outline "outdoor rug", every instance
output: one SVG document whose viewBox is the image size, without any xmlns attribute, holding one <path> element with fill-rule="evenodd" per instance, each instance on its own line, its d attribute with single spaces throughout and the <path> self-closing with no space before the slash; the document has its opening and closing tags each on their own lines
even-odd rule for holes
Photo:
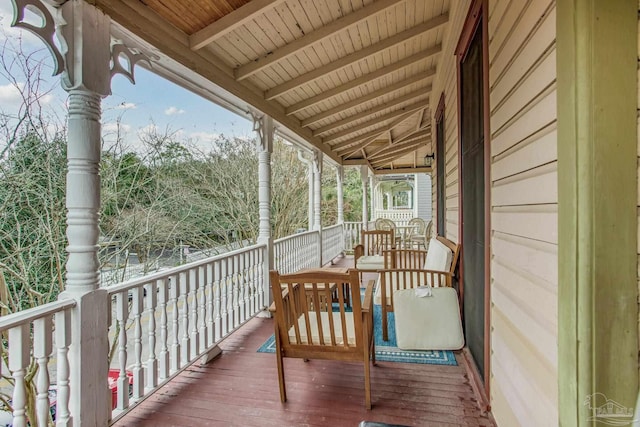
<svg viewBox="0 0 640 427">
<path fill-rule="evenodd" d="M 424 364 L 451 365 L 458 365 L 453 352 L 447 350 L 443 351 L 439 350 L 428 351 L 412 350 L 403 350 L 396 347 L 396 342 L 394 312 L 388 313 L 388 328 L 389 340 L 385 342 L 382 338 L 381 309 L 380 305 L 374 305 L 374 335 L 376 347 L 376 361 L 400 362 Z M 257 351 L 267 353 L 275 353 L 275 338 L 273 333 L 260 347 Z"/>
</svg>

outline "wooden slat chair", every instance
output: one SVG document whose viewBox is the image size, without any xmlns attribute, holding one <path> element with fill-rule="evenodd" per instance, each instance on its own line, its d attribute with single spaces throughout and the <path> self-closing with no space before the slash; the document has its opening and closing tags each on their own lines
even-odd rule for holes
<svg viewBox="0 0 640 427">
<path fill-rule="evenodd" d="M 385 263 L 383 255 L 383 251 L 395 248 L 395 240 L 394 229 L 389 230 L 373 230 L 369 231 L 363 230 L 361 233 L 361 243 L 354 248 L 354 254 L 355 268 L 360 272 L 373 272 L 384 268 Z"/>
<path fill-rule="evenodd" d="M 370 359 L 375 366 L 375 357 L 373 331 L 373 280 L 366 287 L 364 299 L 361 303 L 358 273 L 354 270 L 344 272 L 327 269 L 318 269 L 310 271 L 281 275 L 276 271 L 270 271 L 270 276 L 274 300 L 270 309 L 274 314 L 276 353 L 281 402 L 286 402 L 286 393 L 283 358 L 322 359 L 363 362 L 365 382 L 365 407 L 371 410 Z M 348 287 L 352 297 L 352 312 L 346 311 L 344 289 Z M 332 292 L 337 293 L 338 304 L 326 304 L 332 297 Z"/>
<path fill-rule="evenodd" d="M 384 269 L 379 271 L 373 303 L 381 305 L 383 340 L 388 341 L 387 313 L 394 311 L 393 295 L 395 291 L 415 288 L 419 286 L 446 287 L 451 287 L 456 270 L 461 246 L 439 235 L 436 239 L 431 239 L 429 251 L 413 250 L 394 250 L 386 252 L 388 261 Z M 423 266 L 418 265 L 419 260 L 423 260 Z M 392 268 L 385 268 L 391 265 Z"/>
</svg>

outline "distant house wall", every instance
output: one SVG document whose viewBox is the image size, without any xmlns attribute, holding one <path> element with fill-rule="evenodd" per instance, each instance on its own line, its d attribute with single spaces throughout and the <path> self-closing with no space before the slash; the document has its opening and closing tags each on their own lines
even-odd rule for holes
<svg viewBox="0 0 640 427">
<path fill-rule="evenodd" d="M 431 176 L 425 173 L 418 174 L 415 174 L 415 189 L 414 189 L 416 196 L 416 216 L 425 220 L 426 221 L 430 221 L 432 217 Z"/>
<path fill-rule="evenodd" d="M 489 0 L 488 16 L 490 69 L 489 74 L 490 95 L 491 205 L 491 357 L 490 398 L 493 414 L 499 425 L 558 425 L 557 323 L 557 278 L 558 274 L 557 231 L 557 146 L 556 121 L 555 0 Z M 446 193 L 446 237 L 459 242 L 458 133 L 457 73 L 454 52 L 470 5 L 469 1 L 452 2 L 450 14 L 451 29 L 443 42 L 442 59 L 434 82 L 431 103 L 434 107 L 443 92 L 445 97 Z M 433 171 L 433 213 L 437 212 L 437 174 Z"/>
</svg>

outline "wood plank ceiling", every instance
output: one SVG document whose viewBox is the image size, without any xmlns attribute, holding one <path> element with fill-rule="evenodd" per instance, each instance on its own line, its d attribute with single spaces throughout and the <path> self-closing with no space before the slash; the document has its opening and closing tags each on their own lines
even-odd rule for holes
<svg viewBox="0 0 640 427">
<path fill-rule="evenodd" d="M 424 171 L 424 157 L 432 152 L 430 100 L 431 83 L 435 74 L 448 21 L 449 0 L 132 0 L 92 0 L 94 4 L 105 11 L 120 26 L 153 45 L 158 50 L 267 114 L 337 161 L 347 165 L 368 164 L 375 173 Z"/>
</svg>

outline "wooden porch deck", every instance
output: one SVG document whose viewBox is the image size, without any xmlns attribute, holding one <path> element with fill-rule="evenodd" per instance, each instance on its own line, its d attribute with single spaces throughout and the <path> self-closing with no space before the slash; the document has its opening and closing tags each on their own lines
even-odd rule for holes
<svg viewBox="0 0 640 427">
<path fill-rule="evenodd" d="M 256 352 L 273 332 L 272 319 L 254 318 L 221 343 L 222 355 L 205 366 L 192 365 L 117 422 L 117 426 L 357 426 L 363 420 L 410 426 L 494 426 L 491 416 L 481 414 L 460 354 L 456 354 L 459 366 L 446 366 L 385 362 L 379 362 L 371 370 L 371 380 L 373 409 L 369 411 L 364 408 L 364 374 L 362 364 L 347 362 L 315 360 L 306 363 L 298 359 L 285 359 L 288 401 L 284 404 L 280 403 L 275 359 L 273 354 Z M 336 266 L 343 267 L 353 262 L 351 258 L 339 259 Z"/>
</svg>

